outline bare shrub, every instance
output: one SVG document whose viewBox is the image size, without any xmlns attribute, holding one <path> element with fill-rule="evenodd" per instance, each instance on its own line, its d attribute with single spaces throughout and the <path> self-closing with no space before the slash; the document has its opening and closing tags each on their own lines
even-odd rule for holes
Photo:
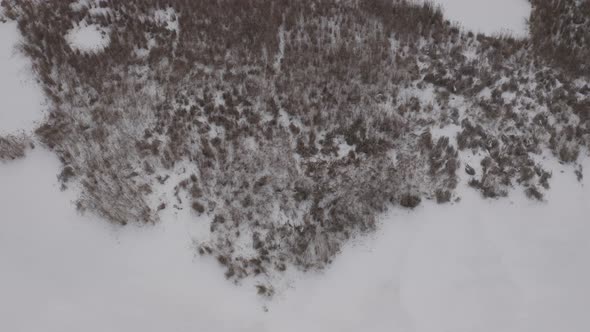
<svg viewBox="0 0 590 332">
<path fill-rule="evenodd" d="M 193 210 L 194 210 L 198 213 L 201 214 L 205 212 L 205 208 L 200 202 L 196 201 L 194 201 L 191 206 L 192 206 Z"/>
<path fill-rule="evenodd" d="M 436 200 L 438 204 L 441 204 L 450 202 L 452 196 L 451 191 L 438 189 L 435 193 Z"/>
<path fill-rule="evenodd" d="M 535 186 L 531 186 L 525 190 L 525 192 L 528 198 L 537 200 L 542 201 L 543 199 L 543 195 Z"/>
<path fill-rule="evenodd" d="M 29 137 L 25 135 L 10 135 L 6 136 L 0 136 L 0 160 L 3 161 L 13 160 L 23 158 L 25 157 L 27 149 L 32 148 L 32 143 Z"/>
<path fill-rule="evenodd" d="M 421 203 L 421 199 L 419 196 L 410 194 L 405 194 L 401 196 L 400 201 L 400 205 L 407 208 L 412 208 L 412 209 L 416 207 Z"/>
</svg>

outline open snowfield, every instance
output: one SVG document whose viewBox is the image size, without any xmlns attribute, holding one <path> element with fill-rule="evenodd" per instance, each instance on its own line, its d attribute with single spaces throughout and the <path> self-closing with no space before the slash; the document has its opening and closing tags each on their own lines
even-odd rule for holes
<svg viewBox="0 0 590 332">
<path fill-rule="evenodd" d="M 325 272 L 292 276 L 293 283 L 269 302 L 261 300 L 250 285 L 236 286 L 220 278 L 222 271 L 212 259 L 195 256 L 191 245 L 202 220 L 171 216 L 155 226 L 113 226 L 95 217 L 78 215 L 72 203 L 76 196 L 75 189 L 61 192 L 56 178 L 60 163 L 53 154 L 37 146 L 25 159 L 0 164 L 0 331 L 214 331 L 283 331 L 520 332 L 589 331 L 590 281 L 590 222 L 590 175 L 578 183 L 571 167 L 547 159 L 546 165 L 554 172 L 546 202 L 532 202 L 517 190 L 506 199 L 484 200 L 463 182 L 460 186 L 461 202 L 451 205 L 437 205 L 433 202 L 426 202 L 413 211 L 396 209 L 383 216 L 378 233 L 349 244 Z M 27 81 L 26 61 L 12 54 L 13 46 L 18 40 L 15 25 L 0 23 L 0 133 L 31 129 L 42 115 L 41 92 Z M 461 20 L 465 26 L 488 33 L 519 28 L 510 16 L 522 10 L 518 17 L 524 21 L 526 1 L 501 1 L 471 1 L 441 0 L 452 20 Z M 478 20 L 462 15 L 471 10 L 481 14 Z M 585 170 L 590 169 L 590 157 L 582 161 Z"/>
<path fill-rule="evenodd" d="M 29 63 L 23 56 L 17 53 L 16 47 L 19 41 L 19 36 L 15 22 L 9 22 L 7 23 L 0 23 L 0 134 L 12 133 L 17 130 L 29 130 L 33 128 L 36 121 L 42 118 L 42 104 L 43 98 L 41 90 L 35 83 L 30 72 Z"/>
<path fill-rule="evenodd" d="M 453 22 L 457 22 L 465 28 L 476 32 L 480 32 L 486 34 L 494 34 L 507 33 L 517 37 L 526 37 L 528 29 L 525 22 L 529 15 L 531 9 L 529 1 L 523 0 L 496 0 L 492 1 L 486 0 L 435 0 L 431 2 L 442 6 L 446 17 Z"/>
<path fill-rule="evenodd" d="M 484 201 L 465 187 L 463 201 L 455 205 L 441 206 L 428 202 L 413 212 L 395 210 L 384 216 L 380 233 L 349 245 L 326 272 L 301 275 L 293 285 L 269 303 L 262 302 L 249 287 L 235 286 L 219 277 L 221 272 L 213 260 L 193 256 L 191 245 L 195 220 L 170 218 L 154 227 L 115 227 L 95 218 L 79 216 L 69 202 L 76 196 L 71 192 L 60 192 L 55 177 L 60 163 L 48 152 L 37 147 L 26 159 L 2 165 L 0 174 L 3 230 L 0 234 L 0 294 L 0 329 L 7 331 L 237 331 L 516 331 L 587 331 L 590 325 L 586 310 L 590 304 L 590 289 L 585 285 L 590 276 L 589 243 L 590 227 L 586 217 L 590 212 L 590 179 L 580 185 L 569 168 L 562 174 L 558 164 L 554 165 L 553 189 L 548 196 L 549 203 L 536 203 L 515 192 L 510 200 Z"/>
</svg>

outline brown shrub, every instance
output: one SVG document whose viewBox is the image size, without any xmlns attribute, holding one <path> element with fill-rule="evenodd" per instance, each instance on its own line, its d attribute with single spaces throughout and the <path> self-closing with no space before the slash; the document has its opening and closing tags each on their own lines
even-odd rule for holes
<svg viewBox="0 0 590 332">
<path fill-rule="evenodd" d="M 451 198 L 452 195 L 450 191 L 438 189 L 435 193 L 437 203 L 440 204 L 446 203 L 450 202 Z"/>
<path fill-rule="evenodd" d="M 0 136 L 0 161 L 4 160 L 5 161 L 19 159 L 25 157 L 27 149 L 32 146 L 30 139 L 25 135 L 17 136 L 11 135 L 6 136 Z"/>
<path fill-rule="evenodd" d="M 406 208 L 410 208 L 412 209 L 416 207 L 421 203 L 421 199 L 419 196 L 411 194 L 406 194 L 402 195 L 399 202 L 401 206 Z"/>
<path fill-rule="evenodd" d="M 194 201 L 191 206 L 193 210 L 200 214 L 204 213 L 205 212 L 205 208 L 200 202 L 196 201 Z"/>
</svg>

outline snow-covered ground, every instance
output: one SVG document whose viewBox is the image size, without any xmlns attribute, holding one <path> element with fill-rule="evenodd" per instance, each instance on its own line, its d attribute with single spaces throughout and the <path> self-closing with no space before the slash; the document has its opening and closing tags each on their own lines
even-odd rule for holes
<svg viewBox="0 0 590 332">
<path fill-rule="evenodd" d="M 190 238 L 185 229 L 186 225 L 170 220 L 154 227 L 116 227 L 96 218 L 79 216 L 71 203 L 75 196 L 73 192 L 61 192 L 55 180 L 60 163 L 50 152 L 37 148 L 26 159 L 0 165 L 0 205 L 2 230 L 0 238 L 0 331 L 234 331 L 253 324 L 252 317 L 259 315 L 260 305 L 256 306 L 256 295 L 252 290 L 235 287 L 223 280 L 213 261 L 193 261 Z"/>
<path fill-rule="evenodd" d="M 446 17 L 453 22 L 458 22 L 465 28 L 473 31 L 491 35 L 508 33 L 516 37 L 526 37 L 528 33 L 528 28 L 526 25 L 526 19 L 528 19 L 531 9 L 530 3 L 526 0 L 433 0 L 432 2 L 442 6 Z"/>
<path fill-rule="evenodd" d="M 553 170 L 552 189 L 547 196 L 548 202 L 532 202 L 516 191 L 507 199 L 485 200 L 461 183 L 462 202 L 452 205 L 438 205 L 427 201 L 414 211 L 396 209 L 383 216 L 379 232 L 349 244 L 326 271 L 301 275 L 271 302 L 263 302 L 249 286 L 236 286 L 222 279 L 222 271 L 212 259 L 193 256 L 192 240 L 202 220 L 170 217 L 155 226 L 116 227 L 94 217 L 77 215 L 72 203 L 76 190 L 60 192 L 56 177 L 60 163 L 50 152 L 38 147 L 25 159 L 0 164 L 0 331 L 264 331 L 316 331 L 487 332 L 510 331 L 519 332 L 590 331 L 590 317 L 585 312 L 590 306 L 590 240 L 590 190 L 590 176 L 578 183 L 570 168 L 547 159 L 546 165 Z M 13 66 L 2 57 L 0 127 L 10 132 L 31 127 L 41 108 L 37 90 L 7 90 L 23 81 L 22 70 L 10 70 Z M 0 53 L 11 47 L 17 39 L 14 26 L 0 24 Z M 16 107 L 5 108 L 6 103 L 24 103 L 37 109 L 27 109 L 28 119 Z M 590 169 L 590 158 L 584 158 L 584 169 Z"/>
<path fill-rule="evenodd" d="M 96 25 L 87 25 L 83 24 L 80 26 L 76 26 L 69 31 L 65 37 L 68 41 L 71 47 L 82 52 L 98 52 L 107 47 L 110 42 L 110 38 L 107 31 Z"/>
<path fill-rule="evenodd" d="M 579 184 L 570 169 L 556 164 L 548 203 L 532 202 L 516 192 L 508 200 L 484 201 L 471 189 L 463 188 L 463 199 L 459 204 L 442 206 L 428 202 L 413 212 L 397 209 L 384 216 L 380 232 L 349 245 L 327 271 L 302 276 L 270 303 L 262 303 L 251 287 L 236 286 L 222 279 L 222 271 L 213 260 L 194 256 L 191 244 L 195 220 L 169 218 L 154 226 L 115 227 L 93 217 L 77 215 L 71 203 L 76 194 L 60 191 L 55 178 L 60 163 L 49 151 L 37 148 L 25 159 L 0 165 L 0 206 L 2 226 L 0 233 L 0 330 L 5 331 L 283 331 L 513 331 L 517 332 L 588 331 L 590 323 L 586 310 L 590 305 L 590 258 L 590 223 L 586 222 L 590 211 L 590 177 Z M 585 159 L 585 166 L 590 168 L 590 159 Z"/>
<path fill-rule="evenodd" d="M 18 130 L 31 130 L 34 126 L 36 121 L 42 119 L 43 101 L 43 97 L 41 89 L 36 85 L 30 71 L 30 64 L 20 53 L 19 55 L 16 46 L 20 40 L 15 21 L 6 23 L 0 23 L 0 135 L 12 133 Z"/>
</svg>

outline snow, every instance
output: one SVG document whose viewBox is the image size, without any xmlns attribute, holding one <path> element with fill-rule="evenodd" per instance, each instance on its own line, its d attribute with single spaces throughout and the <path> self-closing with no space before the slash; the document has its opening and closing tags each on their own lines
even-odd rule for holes
<svg viewBox="0 0 590 332">
<path fill-rule="evenodd" d="M 16 47 L 20 40 L 15 21 L 14 22 L 0 23 L 0 135 L 12 133 L 23 130 L 27 131 L 33 129 L 36 122 L 42 118 L 42 106 L 44 98 L 40 89 L 33 80 L 30 66 L 30 62 L 18 53 Z"/>
<path fill-rule="evenodd" d="M 154 15 L 156 22 L 166 26 L 167 30 L 179 32 L 179 24 L 176 11 L 170 7 L 165 10 L 161 9 L 156 11 Z"/>
<path fill-rule="evenodd" d="M 74 11 L 80 11 L 84 8 L 86 8 L 90 7 L 91 4 L 89 0 L 78 0 L 78 1 L 70 3 L 70 8 Z"/>
<path fill-rule="evenodd" d="M 590 233 L 590 227 L 585 216 L 590 212 L 590 192 L 586 189 L 590 182 L 586 180 L 584 186 L 577 183 L 571 169 L 546 160 L 554 171 L 553 188 L 548 194 L 548 203 L 537 203 L 526 199 L 521 193 L 511 193 L 511 200 L 483 201 L 475 195 L 467 195 L 469 189 L 464 188 L 463 202 L 457 206 L 450 206 L 437 209 L 438 216 L 424 217 L 419 214 L 409 216 L 411 220 L 422 221 L 418 228 L 416 238 L 409 251 L 405 273 L 407 277 L 402 293 L 415 320 L 417 331 L 439 331 L 441 326 L 453 331 L 550 331 L 554 330 L 585 331 L 590 327 L 590 321 L 583 312 L 590 303 L 590 289 L 583 284 L 590 276 L 590 262 L 587 257 L 590 245 L 585 239 Z M 590 161 L 586 157 L 585 166 Z"/>
<path fill-rule="evenodd" d="M 252 306 L 257 296 L 251 290 L 234 287 L 223 279 L 212 261 L 193 262 L 190 238 L 182 224 L 169 221 L 153 227 L 116 227 L 96 218 L 78 215 L 70 201 L 76 196 L 73 192 L 60 192 L 55 176 L 60 163 L 50 152 L 37 148 L 26 159 L 0 165 L 0 210 L 2 214 L 2 231 L 0 235 L 0 260 L 2 267 L 0 278 L 0 330 L 5 331 L 195 331 L 235 331 L 253 324 L 251 317 L 258 315 L 260 306 Z"/>
<path fill-rule="evenodd" d="M 362 244 L 347 248 L 330 269 L 322 276 L 301 282 L 275 310 L 286 315 L 296 312 L 295 317 L 283 317 L 287 321 L 295 320 L 287 331 L 309 330 L 314 331 L 520 331 L 587 331 L 590 325 L 585 309 L 590 303 L 590 289 L 584 284 L 590 275 L 590 263 L 588 259 L 590 227 L 585 217 L 590 211 L 588 186 L 590 181 L 586 180 L 584 186 L 577 183 L 570 169 L 561 174 L 559 164 L 552 164 L 554 171 L 553 189 L 549 194 L 549 203 L 536 203 L 515 192 L 506 200 L 483 200 L 464 184 L 461 189 L 463 201 L 455 205 L 439 206 L 430 202 L 413 212 L 394 210 L 385 216 L 379 233 Z"/>
<path fill-rule="evenodd" d="M 590 251 L 590 225 L 585 218 L 590 212 L 590 178 L 580 185 L 568 167 L 553 163 L 554 176 L 547 203 L 532 202 L 516 191 L 508 199 L 484 200 L 462 183 L 462 201 L 453 205 L 438 205 L 429 201 L 414 211 L 395 209 L 383 216 L 379 232 L 350 243 L 327 271 L 298 274 L 292 285 L 267 304 L 258 298 L 251 286 L 237 286 L 223 279 L 222 270 L 213 259 L 194 256 L 192 241 L 201 219 L 167 217 L 156 226 L 113 226 L 95 217 L 77 215 L 72 203 L 76 190 L 61 192 L 55 176 L 60 162 L 49 152 L 37 147 L 26 159 L 0 165 L 0 208 L 3 228 L 0 234 L 0 330 L 13 331 L 136 331 L 302 331 L 493 331 L 538 332 L 562 330 L 583 331 L 590 329 L 586 308 L 590 305 L 590 261 L 587 256 Z M 583 165 L 590 168 L 590 159 L 586 158 Z"/>
<path fill-rule="evenodd" d="M 66 38 L 72 48 L 84 52 L 97 52 L 102 50 L 107 47 L 110 42 L 109 33 L 100 27 L 100 26 L 92 24 L 93 25 L 81 25 L 73 28 L 67 33 Z"/>
<path fill-rule="evenodd" d="M 446 18 L 454 22 L 458 22 L 465 28 L 475 32 L 479 32 L 490 35 L 507 33 L 517 37 L 526 37 L 528 34 L 528 29 L 526 21 L 530 15 L 531 7 L 530 3 L 525 0 L 435 0 L 432 2 L 442 6 Z"/>
</svg>

